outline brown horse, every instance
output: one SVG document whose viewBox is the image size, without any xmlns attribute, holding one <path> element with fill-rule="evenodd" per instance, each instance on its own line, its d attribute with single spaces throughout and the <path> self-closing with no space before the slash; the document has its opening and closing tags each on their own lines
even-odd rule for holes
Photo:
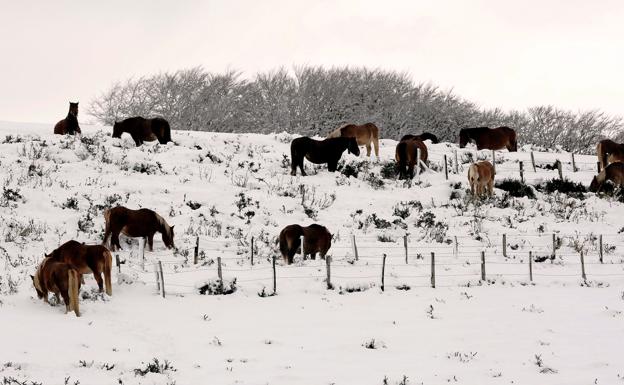
<svg viewBox="0 0 624 385">
<path fill-rule="evenodd" d="M 596 150 L 600 165 L 600 170 L 604 170 L 607 165 L 614 162 L 620 162 L 624 161 L 624 144 L 621 144 L 608 139 L 606 139 L 599 142 Z"/>
<path fill-rule="evenodd" d="M 419 135 L 415 135 L 409 134 L 403 136 L 400 141 L 402 141 L 412 139 L 417 139 L 422 141 L 429 140 L 434 144 L 440 143 L 439 142 L 438 137 L 433 134 L 426 132 L 423 133 Z"/>
<path fill-rule="evenodd" d="M 315 140 L 308 137 L 300 137 L 295 139 L 291 143 L 291 175 L 296 175 L 297 166 L 300 168 L 302 176 L 306 176 L 303 164 L 304 157 L 310 162 L 318 164 L 327 163 L 329 172 L 336 171 L 338 162 L 345 150 L 359 157 L 360 151 L 355 138 L 347 138 L 345 137 L 325 139 L 321 141 Z"/>
<path fill-rule="evenodd" d="M 615 162 L 608 165 L 596 176 L 594 176 L 590 185 L 589 190 L 593 192 L 600 192 L 602 189 L 606 181 L 612 181 L 616 186 L 620 186 L 624 185 L 624 163 L 620 162 Z"/>
<path fill-rule="evenodd" d="M 169 123 L 165 119 L 161 118 L 146 119 L 142 117 L 132 117 L 119 122 L 114 122 L 112 138 L 120 138 L 123 133 L 128 133 L 131 135 L 137 146 L 142 145 L 144 141 L 151 141 L 158 140 L 161 145 L 171 141 L 171 131 Z"/>
<path fill-rule="evenodd" d="M 153 211 L 145 208 L 134 210 L 121 206 L 104 210 L 105 224 L 104 244 L 106 244 L 110 236 L 111 249 L 115 250 L 115 248 L 121 249 L 119 242 L 119 234 L 122 233 L 127 236 L 132 237 L 147 237 L 149 251 L 153 251 L 153 238 L 156 231 L 161 233 L 163 242 L 167 248 L 174 248 L 174 226 L 170 226 L 160 215 Z"/>
<path fill-rule="evenodd" d="M 279 238 L 280 251 L 286 263 L 292 264 L 294 256 L 297 252 L 301 245 L 300 237 L 303 236 L 303 248 L 304 260 L 306 255 L 310 255 L 312 260 L 316 258 L 316 253 L 320 253 L 321 258 L 324 259 L 331 246 L 331 234 L 326 227 L 316 224 L 305 227 L 294 224 L 286 226 L 280 233 Z"/>
<path fill-rule="evenodd" d="M 55 125 L 54 130 L 54 134 L 66 135 L 65 134 L 73 135 L 77 133 L 80 134 L 81 130 L 79 126 L 77 118 L 78 114 L 78 103 L 69 102 L 69 111 L 66 118 L 60 121 Z"/>
<path fill-rule="evenodd" d="M 468 179 L 473 196 L 479 196 L 483 195 L 487 192 L 488 196 L 493 196 L 493 187 L 495 172 L 493 165 L 488 161 L 480 161 L 471 165 L 468 170 Z"/>
<path fill-rule="evenodd" d="M 460 148 L 464 148 L 471 140 L 475 142 L 478 150 L 485 149 L 494 150 L 498 150 L 506 148 L 511 152 L 517 151 L 517 145 L 516 132 L 512 129 L 508 127 L 500 127 L 492 129 L 485 127 L 478 127 L 476 128 L 465 128 L 460 130 L 460 144 L 459 142 Z"/>
<path fill-rule="evenodd" d="M 347 124 L 331 132 L 327 137 L 328 138 L 349 137 L 356 138 L 358 146 L 365 145 L 367 150 L 367 156 L 371 156 L 371 142 L 374 146 L 375 155 L 379 158 L 379 129 L 374 123 L 367 123 L 362 125 Z"/>
<path fill-rule="evenodd" d="M 66 307 L 66 313 L 73 310 L 77 316 L 80 316 L 79 303 L 80 273 L 68 264 L 57 261 L 51 258 L 45 258 L 39 266 L 34 276 L 31 275 L 32 280 L 38 296 L 38 298 L 42 299 L 49 304 L 48 295 L 49 292 L 55 293 L 57 300 L 61 295 Z"/>
<path fill-rule="evenodd" d="M 107 294 L 112 295 L 111 271 L 112 269 L 112 256 L 109 250 L 105 247 L 101 245 L 85 245 L 74 240 L 70 240 L 59 247 L 46 257 L 59 262 L 67 263 L 81 275 L 84 274 L 93 273 L 95 279 L 98 285 L 99 291 L 103 293 L 105 284 Z M 104 281 L 102 278 L 102 273 L 104 276 Z"/>
<path fill-rule="evenodd" d="M 420 160 L 426 164 L 428 157 L 428 153 L 426 145 L 420 139 L 407 139 L 399 142 L 396 147 L 395 154 L 395 159 L 398 164 L 400 179 L 413 178 L 414 174 L 414 169 L 417 164 L 420 167 L 418 160 L 418 150 L 420 150 Z"/>
</svg>

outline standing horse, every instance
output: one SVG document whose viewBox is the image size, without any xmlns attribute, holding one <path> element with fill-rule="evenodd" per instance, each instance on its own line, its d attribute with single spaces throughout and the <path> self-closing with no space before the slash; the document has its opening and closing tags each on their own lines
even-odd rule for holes
<svg viewBox="0 0 624 385">
<path fill-rule="evenodd" d="M 426 132 L 425 132 L 419 135 L 414 135 L 408 134 L 403 136 L 400 141 L 403 141 L 411 139 L 417 139 L 422 141 L 429 140 L 434 144 L 440 143 L 439 142 L 438 137 L 433 134 Z"/>
<path fill-rule="evenodd" d="M 374 123 L 367 123 L 362 125 L 347 124 L 331 132 L 327 137 L 328 138 L 348 137 L 352 138 L 356 138 L 358 146 L 365 145 L 367 150 L 367 156 L 371 156 L 371 142 L 374 146 L 375 155 L 379 158 L 379 129 Z"/>
<path fill-rule="evenodd" d="M 428 153 L 426 145 L 419 139 L 407 139 L 399 142 L 396 147 L 395 154 L 395 159 L 398 164 L 399 172 L 399 179 L 413 178 L 414 174 L 414 167 L 416 166 L 420 167 L 418 160 L 418 151 L 420 148 L 420 160 L 426 164 L 428 157 Z"/>
<path fill-rule="evenodd" d="M 300 237 L 303 236 L 303 250 L 304 260 L 306 255 L 310 255 L 312 260 L 316 258 L 316 253 L 320 253 L 320 256 L 323 260 L 331 246 L 331 234 L 326 227 L 316 224 L 305 227 L 294 224 L 286 226 L 280 233 L 279 238 L 280 251 L 286 263 L 292 264 L 294 257 L 301 245 Z"/>
<path fill-rule="evenodd" d="M 79 303 L 80 273 L 68 264 L 57 261 L 51 258 L 45 258 L 39 266 L 34 276 L 31 275 L 32 280 L 39 299 L 43 299 L 47 303 L 49 303 L 48 296 L 48 292 L 54 293 L 57 299 L 62 296 L 64 302 L 66 307 L 66 312 L 74 311 L 76 316 L 80 316 Z"/>
<path fill-rule="evenodd" d="M 114 122 L 112 138 L 121 138 L 121 136 L 124 132 L 130 134 L 135 142 L 137 147 L 143 144 L 144 141 L 151 141 L 158 140 L 161 145 L 171 141 L 171 131 L 169 123 L 165 119 L 161 118 L 146 119 L 142 117 L 132 117 L 119 122 Z"/>
<path fill-rule="evenodd" d="M 468 170 L 468 179 L 473 196 L 479 196 L 483 195 L 487 192 L 489 196 L 493 196 L 493 187 L 495 172 L 493 165 L 488 161 L 480 161 L 471 165 Z"/>
<path fill-rule="evenodd" d="M 612 181 L 616 186 L 620 186 L 624 185 L 624 163 L 620 162 L 615 162 L 608 165 L 596 176 L 594 176 L 590 185 L 589 190 L 596 193 L 601 191 L 606 181 Z"/>
<path fill-rule="evenodd" d="M 55 125 L 54 130 L 54 134 L 58 134 L 63 135 L 67 134 L 71 135 L 80 134 L 81 130 L 79 126 L 77 118 L 78 114 L 78 103 L 69 102 L 69 111 L 65 119 L 61 120 Z"/>
<path fill-rule="evenodd" d="M 127 236 L 132 237 L 147 237 L 149 251 L 153 251 L 153 238 L 156 231 L 161 233 L 163 242 L 167 248 L 174 248 L 174 226 L 169 226 L 165 220 L 160 215 L 153 211 L 145 208 L 137 210 L 132 210 L 122 206 L 104 210 L 105 225 L 104 245 L 110 239 L 111 249 L 121 249 L 119 242 L 119 234 L 122 233 Z"/>
<path fill-rule="evenodd" d="M 300 168 L 302 176 L 306 176 L 303 164 L 304 157 L 309 161 L 316 164 L 320 164 L 327 163 L 329 172 L 336 171 L 338 162 L 345 150 L 359 157 L 360 151 L 355 138 L 345 137 L 325 139 L 321 141 L 315 140 L 308 137 L 300 137 L 295 139 L 291 143 L 291 175 L 296 175 L 297 166 Z"/>
<path fill-rule="evenodd" d="M 104 292 L 104 283 L 107 295 L 112 295 L 111 271 L 112 269 L 112 256 L 110 251 L 105 247 L 101 245 L 85 245 L 74 240 L 69 240 L 45 257 L 68 264 L 80 274 L 80 279 L 82 274 L 93 273 L 100 292 Z M 104 281 L 102 278 L 103 273 Z"/>
<path fill-rule="evenodd" d="M 512 129 L 508 127 L 500 127 L 492 129 L 485 127 L 478 127 L 476 128 L 465 128 L 460 130 L 459 141 L 460 148 L 464 148 L 469 141 L 473 140 L 476 144 L 478 150 L 485 149 L 494 150 L 498 150 L 506 148 L 511 152 L 517 152 L 517 145 L 516 132 Z"/>
<path fill-rule="evenodd" d="M 624 162 L 624 144 L 621 144 L 608 139 L 598 142 L 596 150 L 600 165 L 600 170 L 602 170 L 609 164 L 615 162 Z"/>
</svg>

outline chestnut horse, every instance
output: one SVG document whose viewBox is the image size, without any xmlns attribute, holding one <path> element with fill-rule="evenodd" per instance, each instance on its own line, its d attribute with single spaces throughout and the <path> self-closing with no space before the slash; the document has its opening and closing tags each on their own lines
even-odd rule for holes
<svg viewBox="0 0 624 385">
<path fill-rule="evenodd" d="M 170 226 L 160 215 L 153 211 L 145 208 L 134 210 L 121 206 L 115 207 L 104 211 L 105 223 L 105 232 L 103 244 L 106 244 L 110 236 L 111 249 L 115 250 L 115 248 L 121 249 L 119 242 L 119 234 L 122 233 L 127 236 L 132 237 L 147 237 L 148 247 L 151 252 L 153 249 L 153 239 L 156 232 L 161 232 L 163 242 L 167 248 L 174 248 L 174 226 Z"/>
<path fill-rule="evenodd" d="M 418 151 L 420 148 L 420 160 L 426 164 L 428 157 L 428 153 L 426 145 L 419 139 L 407 139 L 399 142 L 396 147 L 395 154 L 395 159 L 398 164 L 399 172 L 399 179 L 413 178 L 414 174 L 414 169 L 417 165 L 420 167 L 418 160 Z"/>
<path fill-rule="evenodd" d="M 596 150 L 600 165 L 600 170 L 602 170 L 609 164 L 615 162 L 624 162 L 624 144 L 621 144 L 608 139 L 598 142 Z"/>
<path fill-rule="evenodd" d="M 333 138 L 325 139 L 321 141 L 315 140 L 308 137 L 300 137 L 295 139 L 291 143 L 291 175 L 296 175 L 297 167 L 300 168 L 302 176 L 306 176 L 303 164 L 304 157 L 310 162 L 318 164 L 327 163 L 329 172 L 336 171 L 338 162 L 345 150 L 357 156 L 361 154 L 355 138 L 345 137 Z"/>
<path fill-rule="evenodd" d="M 108 295 L 112 295 L 111 273 L 112 267 L 112 256 L 110 251 L 105 247 L 101 245 L 85 245 L 74 240 L 69 240 L 45 257 L 68 264 L 80 274 L 80 279 L 82 274 L 93 273 L 100 292 L 104 292 L 104 284 Z M 102 278 L 103 273 L 104 281 Z"/>
<path fill-rule="evenodd" d="M 500 127 L 492 129 L 485 127 L 479 127 L 475 128 L 465 128 L 460 130 L 459 141 L 460 148 L 464 148 L 470 140 L 475 141 L 478 150 L 486 149 L 493 150 L 498 150 L 506 148 L 511 152 L 517 151 L 517 145 L 516 132 L 512 129 L 508 127 Z"/>
<path fill-rule="evenodd" d="M 433 134 L 426 132 L 425 132 L 419 135 L 414 135 L 408 134 L 403 136 L 400 141 L 402 141 L 410 139 L 417 139 L 422 141 L 429 140 L 434 144 L 440 143 L 439 142 L 438 137 Z"/>
<path fill-rule="evenodd" d="M 597 176 L 594 176 L 590 185 L 589 190 L 593 192 L 599 192 L 603 187 L 605 182 L 609 181 L 613 182 L 616 186 L 620 186 L 624 185 L 624 163 L 620 162 L 609 163 Z"/>
<path fill-rule="evenodd" d="M 55 125 L 54 130 L 54 134 L 66 135 L 65 134 L 73 135 L 77 133 L 80 134 L 81 130 L 79 126 L 77 118 L 78 114 L 78 103 L 69 102 L 69 111 L 66 118 L 60 121 Z"/>
<path fill-rule="evenodd" d="M 371 142 L 374 146 L 375 155 L 379 158 L 379 129 L 374 123 L 367 123 L 362 125 L 347 124 L 331 132 L 327 137 L 328 138 L 349 137 L 356 138 L 358 146 L 365 145 L 367 150 L 367 156 L 371 156 Z"/>
<path fill-rule="evenodd" d="M 483 195 L 487 192 L 488 196 L 493 196 L 493 187 L 495 172 L 493 165 L 488 161 L 480 161 L 471 165 L 468 170 L 468 179 L 473 196 L 479 196 Z"/>
<path fill-rule="evenodd" d="M 323 260 L 331 246 L 331 234 L 326 227 L 316 224 L 305 227 L 295 224 L 286 226 L 280 233 L 279 238 L 280 251 L 286 263 L 292 264 L 294 256 L 297 252 L 301 245 L 300 237 L 303 236 L 303 250 L 304 260 L 306 255 L 310 255 L 311 259 L 315 259 L 318 252 Z"/>
<path fill-rule="evenodd" d="M 54 293 L 57 299 L 62 296 L 66 309 L 65 313 L 74 311 L 76 316 L 80 316 L 79 303 L 80 273 L 68 264 L 57 261 L 51 258 L 45 258 L 39 266 L 34 276 L 31 275 L 32 280 L 39 299 L 43 299 L 47 303 L 49 303 L 48 294 L 50 292 Z"/>
<path fill-rule="evenodd" d="M 119 122 L 114 122 L 112 138 L 120 138 L 123 133 L 128 133 L 131 135 L 137 146 L 142 145 L 144 141 L 151 141 L 158 140 L 161 145 L 171 141 L 171 131 L 169 123 L 165 119 L 161 118 L 146 119 L 142 117 L 132 117 Z"/>
</svg>

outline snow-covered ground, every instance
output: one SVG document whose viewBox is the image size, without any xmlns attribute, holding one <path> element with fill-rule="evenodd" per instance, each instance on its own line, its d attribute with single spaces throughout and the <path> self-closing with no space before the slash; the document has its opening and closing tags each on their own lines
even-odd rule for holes
<svg viewBox="0 0 624 385">
<path fill-rule="evenodd" d="M 436 384 L 440 383 L 489 384 L 605 384 L 624 383 L 624 361 L 620 349 L 624 331 L 624 255 L 622 203 L 588 193 L 582 201 L 565 195 L 536 192 L 537 199 L 507 197 L 499 188 L 494 199 L 475 202 L 467 192 L 466 167 L 475 149 L 460 150 L 453 144 L 429 145 L 431 169 L 410 183 L 386 177 L 394 156 L 395 140 L 381 140 L 381 161 L 345 155 L 342 171 L 334 174 L 306 162 L 310 177 L 290 177 L 289 144 L 293 136 L 285 133 L 270 135 L 173 132 L 175 144 L 134 146 L 130 138 L 111 139 L 109 127 L 84 127 L 83 139 L 54 136 L 46 125 L 0 123 L 1 240 L 0 281 L 0 375 L 5 383 L 158 384 Z M 155 209 L 175 227 L 177 250 L 167 250 L 157 236 L 154 251 L 141 258 L 137 240 L 128 239 L 118 256 L 122 263 L 110 298 L 94 293 L 95 280 L 88 276 L 81 303 L 82 318 L 64 314 L 64 306 L 50 307 L 37 299 L 29 278 L 44 253 L 71 239 L 98 244 L 103 234 L 103 208 L 118 204 Z M 517 153 L 497 152 L 497 180 L 519 177 L 519 161 L 523 162 L 525 180 L 535 185 L 559 175 L 546 167 L 561 159 L 564 176 L 588 186 L 596 168 L 594 156 L 575 156 L 577 172 L 572 171 L 570 154 L 534 152 L 537 168 L 533 172 L 528 145 Z M 328 290 L 326 261 L 300 261 L 287 267 L 278 256 L 275 239 L 284 225 L 315 223 L 326 225 L 334 236 L 331 265 L 332 290 Z M 237 286 L 231 295 L 199 295 L 199 287 L 216 282 L 219 256 L 226 284 Z M 166 297 L 159 295 L 153 267 L 158 260 L 162 263 Z M 272 257 L 276 256 L 277 295 L 273 295 Z M 386 254 L 385 291 L 381 290 L 382 255 Z M 435 254 L 435 288 L 431 288 L 431 253 Z M 528 252 L 533 252 L 533 283 L 529 278 Z M 199 263 L 193 264 L 193 249 L 199 237 Z M 445 154 L 449 162 L 448 182 L 441 165 Z M 460 163 L 458 175 L 453 173 L 456 149 Z M 604 264 L 599 262 L 599 243 L 602 235 Z M 482 277 L 481 251 L 485 257 L 485 281 Z M 582 279 L 581 250 L 587 279 Z M 254 265 L 251 261 L 251 237 L 254 241 Z M 161 373 L 144 374 L 149 367 Z M 491 157 L 485 150 L 476 156 Z M 503 233 L 507 246 L 503 256 Z"/>
</svg>

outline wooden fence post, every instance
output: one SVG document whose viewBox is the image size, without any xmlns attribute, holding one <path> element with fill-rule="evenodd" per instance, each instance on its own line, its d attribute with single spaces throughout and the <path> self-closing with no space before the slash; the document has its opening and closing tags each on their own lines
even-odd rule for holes
<svg viewBox="0 0 624 385">
<path fill-rule="evenodd" d="M 581 268 L 582 278 L 585 282 L 586 280 L 586 275 L 584 261 L 584 254 L 582 250 L 580 253 Z"/>
<path fill-rule="evenodd" d="M 562 163 L 561 161 L 557 160 L 557 167 L 559 175 L 559 179 L 562 180 L 563 180 Z"/>
<path fill-rule="evenodd" d="M 407 233 L 403 238 L 404 242 L 405 256 L 405 263 L 408 264 L 408 238 Z"/>
<path fill-rule="evenodd" d="M 272 258 L 273 282 L 273 292 L 275 295 L 276 291 L 276 258 L 274 255 Z"/>
<path fill-rule="evenodd" d="M 575 154 L 573 153 L 571 153 L 571 160 L 572 164 L 573 172 L 577 172 L 578 170 L 576 166 L 575 159 Z"/>
<path fill-rule="evenodd" d="M 600 235 L 599 236 L 599 259 L 600 263 L 603 263 L 603 238 L 602 234 Z"/>
<path fill-rule="evenodd" d="M 199 249 L 199 236 L 196 237 L 196 242 L 194 250 L 194 264 L 196 264 L 198 263 Z"/>
<path fill-rule="evenodd" d="M 533 280 L 533 269 L 532 264 L 533 262 L 532 251 L 529 251 L 529 276 L 531 283 Z"/>
<path fill-rule="evenodd" d="M 556 255 L 556 236 L 553 232 L 552 237 L 552 259 L 554 259 Z"/>
<path fill-rule="evenodd" d="M 445 179 L 448 180 L 448 167 L 447 156 L 448 155 L 444 154 L 444 165 Z"/>
<path fill-rule="evenodd" d="M 456 258 L 458 258 L 458 240 L 457 236 L 454 236 L 454 247 L 453 251 L 455 259 Z"/>
<path fill-rule="evenodd" d="M 385 264 L 387 255 L 384 252 L 382 260 L 381 283 L 381 290 L 384 291 L 385 291 Z"/>
<path fill-rule="evenodd" d="M 254 238 L 252 235 L 251 239 L 250 250 L 250 256 L 251 264 L 253 267 L 254 263 Z"/>
<path fill-rule="evenodd" d="M 503 255 L 506 259 L 507 255 L 507 242 L 506 235 L 505 232 L 502 236 L 502 243 L 503 251 Z"/>
<path fill-rule="evenodd" d="M 304 249 L 304 237 L 302 234 L 300 237 L 301 252 L 302 260 L 304 260 L 305 262 L 306 257 Z"/>
<path fill-rule="evenodd" d="M 433 252 L 431 252 L 431 287 L 434 288 L 435 288 L 435 253 Z"/>
<path fill-rule="evenodd" d="M 485 266 L 485 251 L 481 251 L 481 280 L 484 281 L 485 281 L 486 277 Z"/>
<path fill-rule="evenodd" d="M 351 235 L 352 247 L 356 262 L 359 259 L 357 246 L 356 242 L 356 238 L 354 234 Z"/>
<path fill-rule="evenodd" d="M 494 173 L 496 170 L 496 163 L 495 154 L 495 150 L 492 150 L 492 165 L 494 169 Z"/>
<path fill-rule="evenodd" d="M 143 236 L 142 238 L 139 238 L 139 256 L 141 259 L 141 267 L 144 272 L 145 268 L 145 246 L 146 240 Z"/>
<path fill-rule="evenodd" d="M 155 261 L 154 263 L 153 266 L 154 267 L 155 279 L 157 287 L 157 291 L 159 294 L 161 290 L 160 279 L 160 278 L 158 266 Z"/>
<path fill-rule="evenodd" d="M 536 172 L 536 166 L 535 161 L 534 154 L 531 150 L 530 156 L 532 165 L 533 172 Z"/>
<path fill-rule="evenodd" d="M 224 286 L 223 280 L 222 269 L 221 256 L 217 257 L 217 261 L 218 265 L 217 266 L 218 270 L 219 286 L 222 294 Z"/>
<path fill-rule="evenodd" d="M 597 173 L 600 173 L 601 172 L 600 163 L 601 162 L 597 162 Z"/>
<path fill-rule="evenodd" d="M 524 184 L 524 172 L 523 163 L 521 160 L 519 163 L 519 171 L 522 184 L 523 182 Z"/>
<path fill-rule="evenodd" d="M 454 166 L 454 170 L 455 174 L 458 174 L 459 172 L 458 153 L 457 150 L 454 150 L 454 162 L 455 160 Z"/>
<path fill-rule="evenodd" d="M 120 259 L 118 254 L 115 254 L 116 265 L 118 268 L 118 273 L 121 273 L 121 264 Z"/>
<path fill-rule="evenodd" d="M 162 266 L 162 262 L 159 260 L 158 262 L 159 272 L 161 284 L 161 289 L 162 297 L 165 298 L 165 289 L 164 276 Z"/>
<path fill-rule="evenodd" d="M 421 165 L 420 166 L 421 149 L 419 148 L 417 148 L 417 155 L 416 160 L 417 158 L 416 165 L 416 175 L 419 180 Z"/>
<path fill-rule="evenodd" d="M 326 256 L 326 261 L 327 281 L 327 289 L 330 290 L 334 287 L 332 286 L 331 281 L 331 256 Z"/>
</svg>

